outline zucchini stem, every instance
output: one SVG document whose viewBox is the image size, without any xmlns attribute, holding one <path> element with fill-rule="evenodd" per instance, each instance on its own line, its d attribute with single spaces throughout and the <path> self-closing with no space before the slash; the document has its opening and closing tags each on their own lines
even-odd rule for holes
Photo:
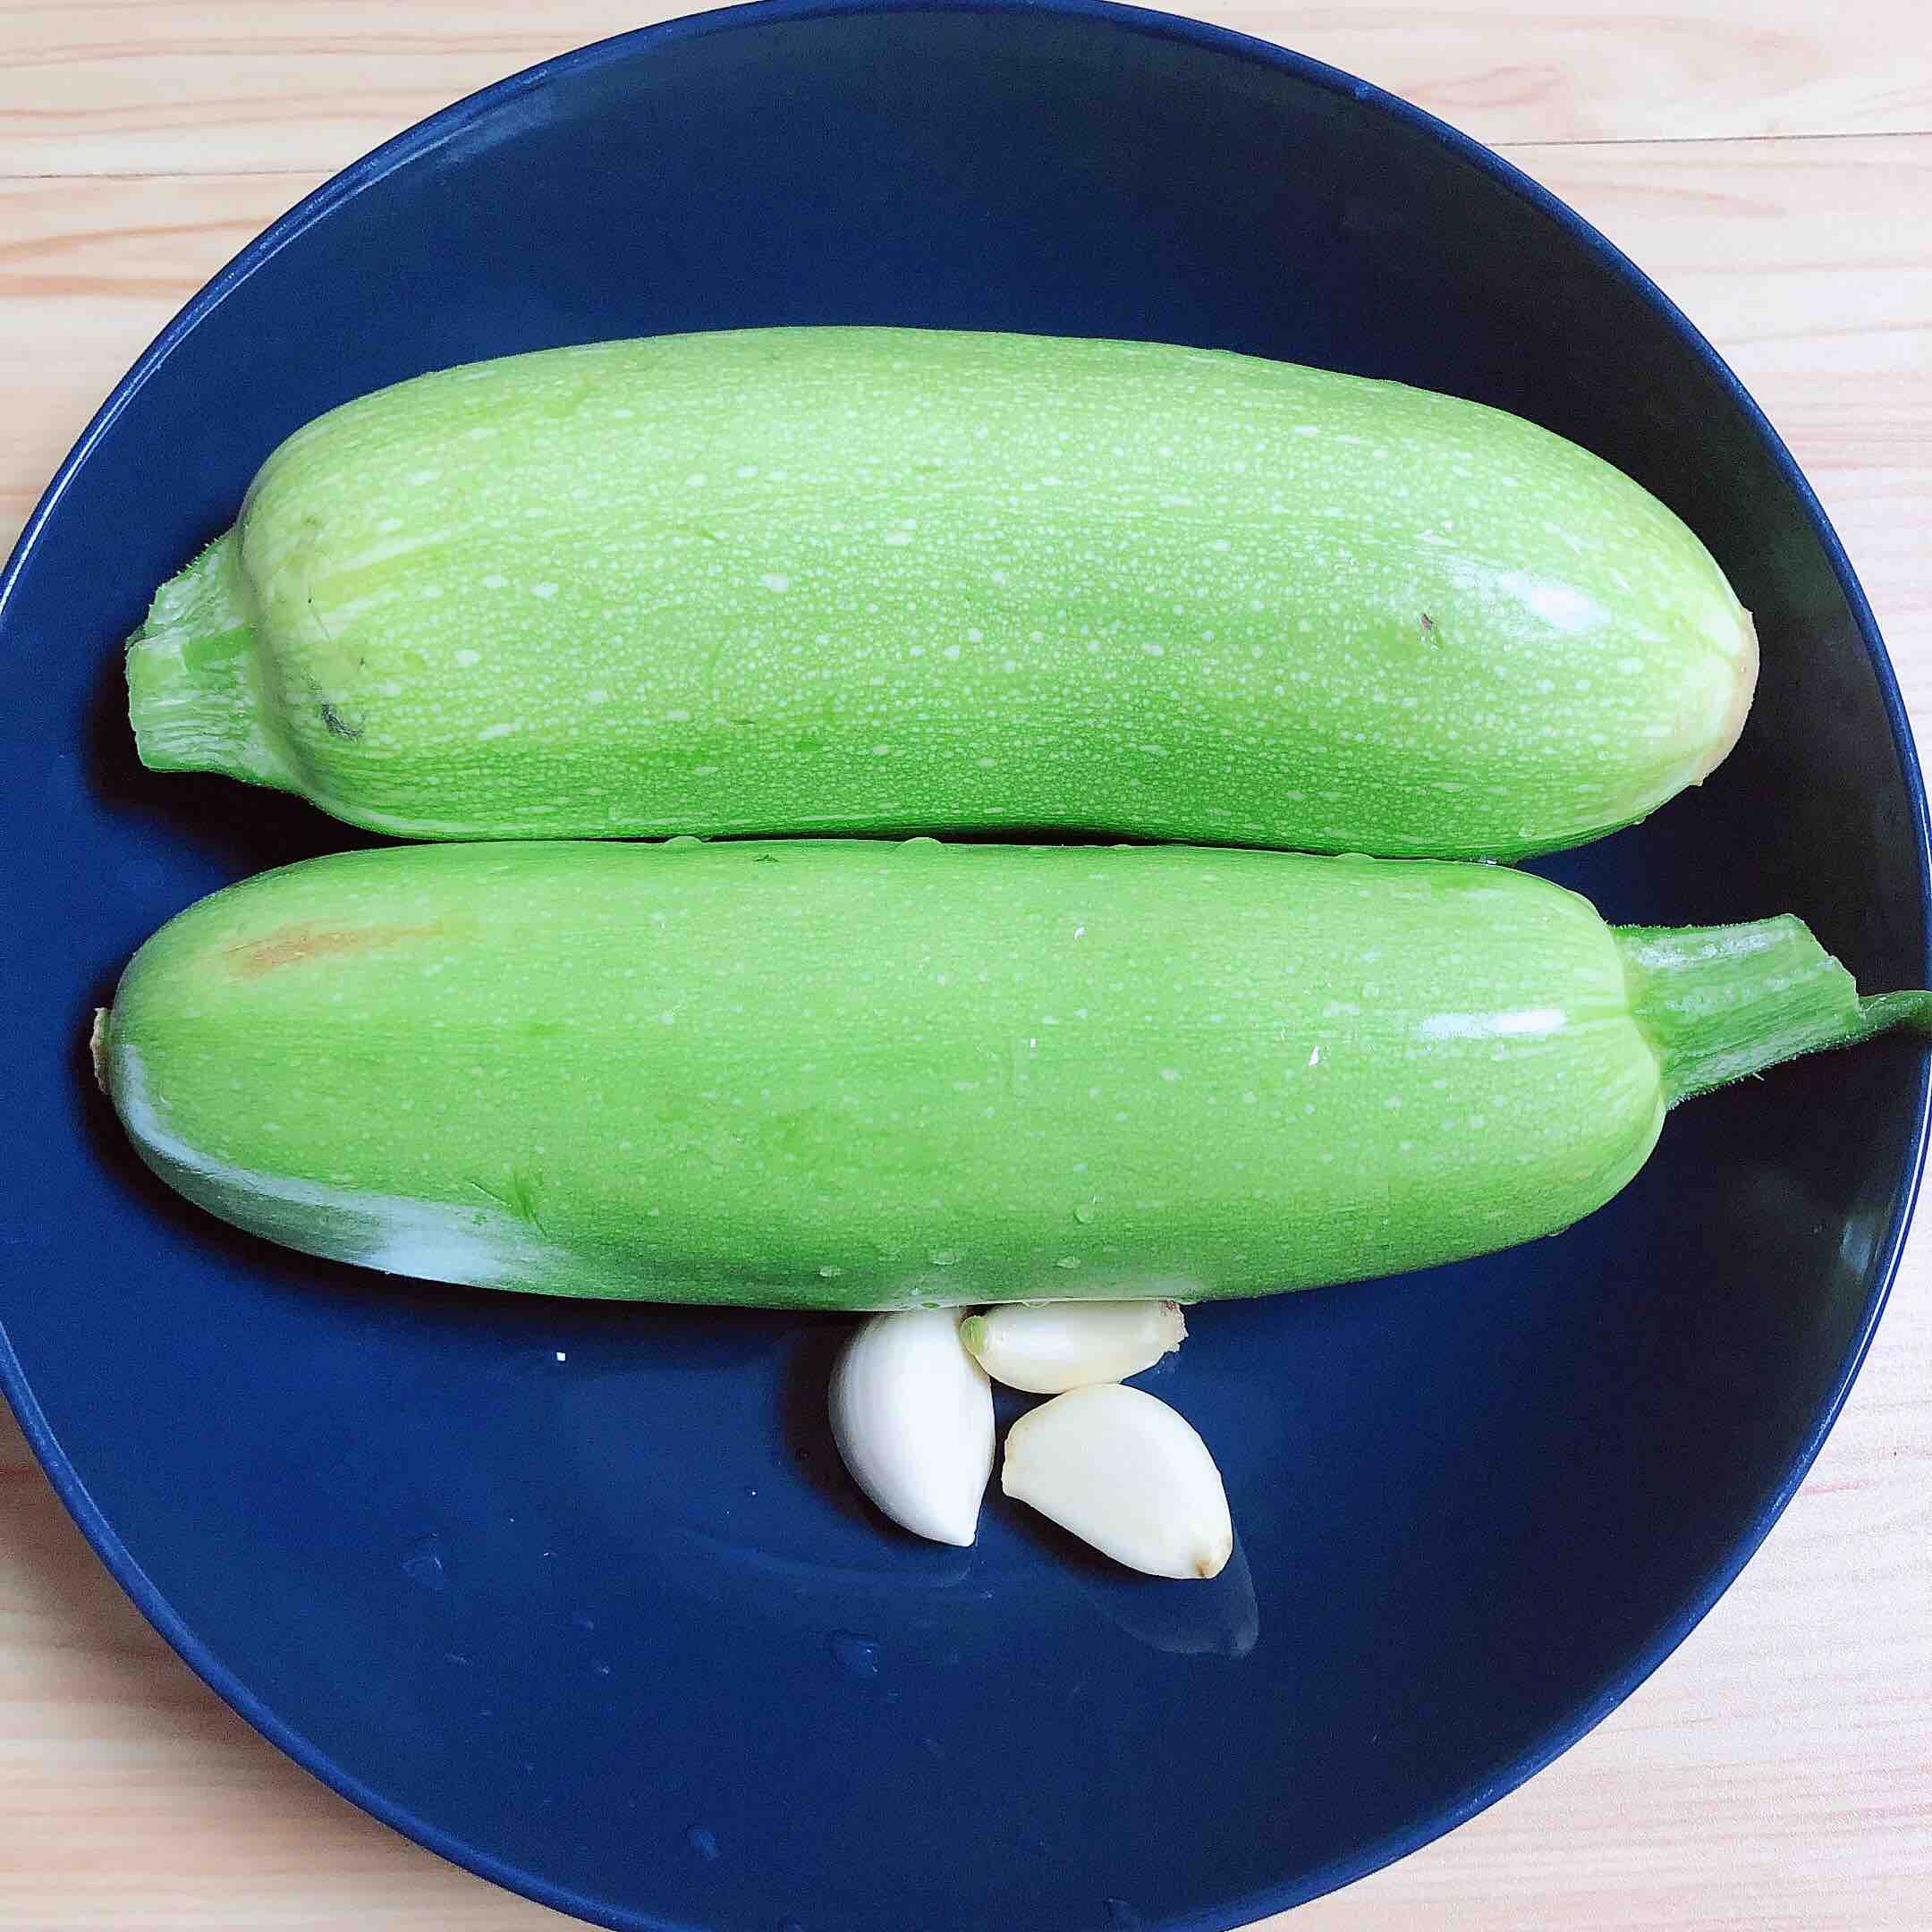
<svg viewBox="0 0 1932 1932">
<path fill-rule="evenodd" d="M 108 1032 L 111 1017 L 110 1008 L 102 1007 L 95 1009 L 89 1041 L 89 1058 L 97 1088 L 104 1095 L 111 1092 L 108 1065 Z"/>
<path fill-rule="evenodd" d="M 1904 991 L 1860 999 L 1852 975 L 1820 945 L 1801 919 L 1784 916 L 1710 928 L 1614 928 L 1630 988 L 1632 1013 L 1659 1055 L 1667 1106 L 1805 1054 L 1851 1044 L 1897 1028 L 1932 1037 L 1932 991 Z"/>
<path fill-rule="evenodd" d="M 145 621 L 128 642 L 126 660 L 130 717 L 142 764 L 156 770 L 209 770 L 292 792 L 300 785 L 287 756 L 270 736 L 262 703 L 252 602 L 231 529 L 157 591 Z"/>
</svg>

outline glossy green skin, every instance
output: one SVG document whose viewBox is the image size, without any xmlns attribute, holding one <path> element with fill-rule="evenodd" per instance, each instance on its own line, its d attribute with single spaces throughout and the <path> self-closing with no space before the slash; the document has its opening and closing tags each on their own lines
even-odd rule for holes
<svg viewBox="0 0 1932 1932">
<path fill-rule="evenodd" d="M 1631 1013 L 1616 941 L 1585 901 L 1537 877 L 1497 869 L 1185 848 L 1030 848 L 849 841 L 635 846 L 588 843 L 415 847 L 337 854 L 247 880 L 182 913 L 139 953 L 119 987 L 102 1055 L 112 1095 L 139 1148 L 164 1178 L 216 1214 L 301 1249 L 431 1278 L 585 1295 L 852 1309 L 1094 1295 L 1243 1296 L 1445 1262 L 1558 1230 L 1611 1198 L 1646 1159 L 1665 1113 L 1657 1055 Z"/>
<path fill-rule="evenodd" d="M 1259 359 L 1151 343 L 865 328 L 729 331 L 553 351 L 432 375 L 349 403 L 291 436 L 256 479 L 234 537 L 162 592 L 131 659 L 135 727 L 151 765 L 222 769 L 299 792 L 349 822 L 411 837 L 470 838 L 1055 827 L 1391 855 L 1512 856 L 1570 844 L 1642 816 L 1716 764 L 1740 729 L 1757 668 L 1750 625 L 1711 556 L 1673 513 L 1611 466 L 1532 424 L 1460 399 Z"/>
</svg>

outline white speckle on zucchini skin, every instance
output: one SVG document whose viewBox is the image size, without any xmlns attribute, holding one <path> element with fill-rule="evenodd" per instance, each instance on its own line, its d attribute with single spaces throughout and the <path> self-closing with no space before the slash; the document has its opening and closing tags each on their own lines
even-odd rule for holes
<svg viewBox="0 0 1932 1932">
<path fill-rule="evenodd" d="M 1531 425 L 1452 399 L 1248 359 L 1140 344 L 867 330 L 736 332 L 546 352 L 401 386 L 338 410 L 284 444 L 253 487 L 241 539 L 270 665 L 261 704 L 287 741 L 296 787 L 353 823 L 427 836 L 598 835 L 732 829 L 876 831 L 1022 822 L 1290 844 L 1504 855 L 1567 843 L 1648 811 L 1721 757 L 1742 676 L 1741 612 L 1696 538 L 1626 478 Z M 384 561 L 379 521 L 400 505 L 423 534 Z M 509 701 L 527 727 L 483 758 L 473 749 Z M 449 439 L 487 425 L 489 454 L 443 470 Z M 455 643 L 487 650 L 486 675 L 453 676 Z M 329 730 L 316 690 L 367 735 Z M 591 726 L 590 688 L 617 693 Z M 869 748 L 894 743 L 889 776 Z"/>
</svg>

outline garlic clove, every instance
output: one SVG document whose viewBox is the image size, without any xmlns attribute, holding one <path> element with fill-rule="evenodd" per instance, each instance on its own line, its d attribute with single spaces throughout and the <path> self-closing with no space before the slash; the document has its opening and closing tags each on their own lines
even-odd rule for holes
<svg viewBox="0 0 1932 1932">
<path fill-rule="evenodd" d="M 1090 1384 L 1118 1381 L 1146 1370 L 1179 1346 L 1187 1331 L 1180 1305 L 1169 1300 L 1004 1304 L 966 1320 L 961 1336 L 988 1376 L 1009 1386 L 1036 1394 L 1055 1394 Z"/>
<path fill-rule="evenodd" d="M 958 1310 L 943 1309 L 885 1314 L 868 1318 L 855 1332 L 835 1367 L 830 1393 L 831 1426 L 841 1456 L 858 1486 L 885 1514 L 915 1534 L 943 1543 L 970 1546 L 993 1463 L 995 1428 L 990 1383 L 960 1340 Z"/>
<path fill-rule="evenodd" d="M 1233 1551 L 1233 1527 L 1222 1478 L 1202 1438 L 1177 1411 L 1145 1391 L 1117 1384 L 1096 1384 L 1059 1394 L 1022 1417 L 1008 1430 L 1002 1474 L 1002 1489 L 1115 1560 L 1144 1573 L 1180 1579 L 1215 1577 Z"/>
</svg>

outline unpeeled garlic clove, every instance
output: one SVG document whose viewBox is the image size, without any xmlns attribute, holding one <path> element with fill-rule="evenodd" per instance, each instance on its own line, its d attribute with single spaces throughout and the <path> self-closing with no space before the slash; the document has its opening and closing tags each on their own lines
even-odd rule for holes
<svg viewBox="0 0 1932 1932">
<path fill-rule="evenodd" d="M 882 1512 L 910 1531 L 936 1541 L 963 1546 L 974 1543 L 980 1504 L 992 1470 L 995 1419 L 988 1378 L 960 1340 L 958 1311 L 941 1309 L 877 1315 L 861 1324 L 835 1367 L 830 1393 L 831 1426 L 839 1452 L 857 1484 Z"/>
<path fill-rule="evenodd" d="M 1187 1332 L 1180 1305 L 1168 1300 L 1003 1304 L 962 1323 L 961 1335 L 987 1374 L 1006 1385 L 1031 1393 L 1055 1394 L 1090 1384 L 1118 1381 L 1148 1369 L 1180 1345 Z"/>
<path fill-rule="evenodd" d="M 1021 1418 L 1008 1432 L 1002 1473 L 1002 1489 L 1120 1563 L 1148 1574 L 1181 1579 L 1215 1577 L 1227 1563 L 1233 1548 L 1233 1527 L 1222 1478 L 1202 1438 L 1177 1411 L 1145 1391 L 1116 1384 L 1097 1384 L 1059 1394 Z"/>
</svg>

